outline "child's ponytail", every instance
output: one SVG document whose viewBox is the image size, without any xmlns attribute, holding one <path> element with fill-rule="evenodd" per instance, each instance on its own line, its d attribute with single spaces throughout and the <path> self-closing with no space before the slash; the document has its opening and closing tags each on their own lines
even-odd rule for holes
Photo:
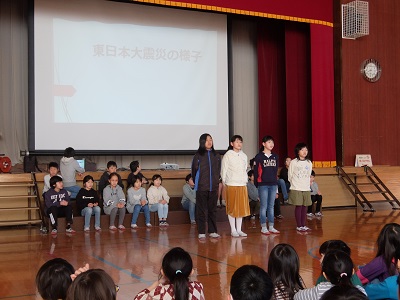
<svg viewBox="0 0 400 300">
<path fill-rule="evenodd" d="M 322 271 L 327 279 L 334 285 L 343 286 L 341 287 L 348 286 L 352 286 L 351 279 L 353 272 L 353 262 L 348 254 L 340 250 L 334 250 L 332 251 L 328 251 L 325 255 L 323 259 L 322 266 Z"/>
<path fill-rule="evenodd" d="M 172 283 L 173 283 L 175 298 L 177 300 L 187 300 L 189 297 L 189 278 L 183 274 L 181 270 L 177 270 L 174 279 Z"/>
</svg>

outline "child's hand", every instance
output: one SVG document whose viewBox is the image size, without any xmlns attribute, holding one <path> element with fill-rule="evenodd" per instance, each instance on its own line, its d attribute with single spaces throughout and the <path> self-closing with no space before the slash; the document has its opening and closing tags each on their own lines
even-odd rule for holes
<svg viewBox="0 0 400 300">
<path fill-rule="evenodd" d="M 92 208 L 94 205 L 93 203 L 88 203 L 88 207 Z"/>
<path fill-rule="evenodd" d="M 122 202 L 118 202 L 117 205 L 118 208 L 122 208 L 126 205 Z"/>
<path fill-rule="evenodd" d="M 65 200 L 61 200 L 60 203 L 61 206 L 67 206 L 68 204 L 69 203 Z"/>
<path fill-rule="evenodd" d="M 83 173 L 77 173 L 79 177 L 82 177 L 83 175 Z"/>
<path fill-rule="evenodd" d="M 168 202 L 165 200 L 161 200 L 160 203 L 164 205 L 165 204 Z"/>
<path fill-rule="evenodd" d="M 86 262 L 85 266 L 80 268 L 75 271 L 75 273 L 70 275 L 70 276 L 72 280 L 73 281 L 74 281 L 76 277 L 80 274 L 89 270 L 89 264 L 87 263 Z"/>
<path fill-rule="evenodd" d="M 141 206 L 142 206 L 146 205 L 147 201 L 145 200 L 141 200 Z"/>
<path fill-rule="evenodd" d="M 93 203 L 93 205 L 94 207 L 98 206 L 98 203 L 96 202 L 97 203 Z"/>
</svg>

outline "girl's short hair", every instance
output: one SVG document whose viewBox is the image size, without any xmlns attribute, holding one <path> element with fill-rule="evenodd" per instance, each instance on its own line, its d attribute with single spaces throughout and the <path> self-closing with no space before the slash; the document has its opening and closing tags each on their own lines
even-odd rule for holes
<svg viewBox="0 0 400 300">
<path fill-rule="evenodd" d="M 64 180 L 59 176 L 55 176 L 51 177 L 49 181 L 50 187 L 55 188 L 56 183 L 58 182 L 62 182 Z"/>
<path fill-rule="evenodd" d="M 233 148 L 234 147 L 230 144 L 236 141 L 237 139 L 243 142 L 243 140 L 242 136 L 238 135 L 233 135 L 230 140 L 230 143 L 228 147 L 228 150 L 232 150 Z"/>
<path fill-rule="evenodd" d="M 115 300 L 118 287 L 115 284 L 113 280 L 104 270 L 100 269 L 92 269 L 78 275 L 70 287 L 68 291 L 67 300 L 84 300 L 88 299 L 99 300 Z"/>
<path fill-rule="evenodd" d="M 351 282 L 351 278 L 353 271 L 354 266 L 352 261 L 349 255 L 343 251 L 339 250 L 333 250 L 326 253 L 322 262 L 322 272 L 326 274 L 327 279 L 334 285 L 345 286 L 354 286 Z"/>
<path fill-rule="evenodd" d="M 304 288 L 299 272 L 300 266 L 299 258 L 297 252 L 291 245 L 282 243 L 275 246 L 271 251 L 268 262 L 268 273 L 271 277 L 274 284 L 281 282 L 285 290 L 279 291 L 284 294 L 288 293 L 290 298 L 292 299 L 295 293 L 299 290 Z"/>
<path fill-rule="evenodd" d="M 90 175 L 86 175 L 83 179 L 83 185 L 86 185 L 84 184 L 91 180 L 94 182 L 94 178 Z"/>
<path fill-rule="evenodd" d="M 70 158 L 68 157 L 73 157 L 75 156 L 75 152 L 74 148 L 70 147 L 69 147 L 65 149 L 64 152 L 64 157 Z"/>
<path fill-rule="evenodd" d="M 396 250 L 400 248 L 400 225 L 396 223 L 389 223 L 384 226 L 381 231 L 377 239 L 377 243 L 378 249 L 376 257 L 382 256 L 388 269 L 390 275 L 396 275 L 396 269 L 392 262 L 392 261 L 396 254 Z"/>
<path fill-rule="evenodd" d="M 162 270 L 169 281 L 174 287 L 174 292 L 175 296 L 174 299 L 181 300 L 188 299 L 189 295 L 189 290 L 188 286 L 189 278 L 193 268 L 193 263 L 190 254 L 183 249 L 179 247 L 175 247 L 166 253 L 163 259 L 162 264 Z"/>
<path fill-rule="evenodd" d="M 156 174 L 152 176 L 152 179 L 153 183 L 156 179 L 160 179 L 162 182 L 162 176 L 160 174 Z"/>
<path fill-rule="evenodd" d="M 133 186 L 135 182 L 139 181 L 142 182 L 142 181 L 141 177 L 137 175 L 133 175 L 131 178 L 131 183 L 129 183 Z"/>
<path fill-rule="evenodd" d="M 298 159 L 300 159 L 299 154 L 300 150 L 304 148 L 307 148 L 308 152 L 306 158 L 304 159 L 309 160 L 310 158 L 310 152 L 308 148 L 307 144 L 306 144 L 302 142 L 297 144 L 296 145 L 294 150 L 295 156 Z"/>
<path fill-rule="evenodd" d="M 108 178 L 110 181 L 112 177 L 116 176 L 118 179 L 118 181 L 120 177 L 119 177 L 118 173 L 114 172 L 112 173 L 110 173 L 108 177 Z"/>
<path fill-rule="evenodd" d="M 75 273 L 74 267 L 70 263 L 65 260 L 61 258 L 56 258 L 51 260 L 50 260 L 43 264 L 38 271 L 35 281 L 38 292 L 43 300 L 58 299 L 66 299 L 68 289 L 72 282 L 71 275 Z"/>
<path fill-rule="evenodd" d="M 187 182 L 193 177 L 191 176 L 193 175 L 189 174 L 185 177 L 185 181 Z"/>
<path fill-rule="evenodd" d="M 254 171 L 252 169 L 248 171 L 247 174 L 249 178 L 254 175 Z"/>
</svg>

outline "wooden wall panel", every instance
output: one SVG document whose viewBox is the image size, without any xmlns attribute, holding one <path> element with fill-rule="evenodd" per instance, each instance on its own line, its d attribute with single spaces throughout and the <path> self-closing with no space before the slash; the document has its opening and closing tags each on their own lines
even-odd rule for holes
<svg viewBox="0 0 400 300">
<path fill-rule="evenodd" d="M 398 138 L 400 131 L 399 112 L 400 82 L 398 74 L 400 67 L 400 40 L 398 36 L 400 29 L 400 0 L 369 0 L 370 35 L 355 40 L 342 40 L 342 90 L 343 160 L 342 165 L 353 165 L 356 154 L 368 153 L 372 155 L 373 163 L 377 165 L 400 165 L 400 156 L 398 152 L 400 142 Z M 382 74 L 380 80 L 375 83 L 369 83 L 361 76 L 360 67 L 363 61 L 370 58 L 376 58 L 382 66 Z M 340 1 L 345 4 L 350 1 Z"/>
</svg>

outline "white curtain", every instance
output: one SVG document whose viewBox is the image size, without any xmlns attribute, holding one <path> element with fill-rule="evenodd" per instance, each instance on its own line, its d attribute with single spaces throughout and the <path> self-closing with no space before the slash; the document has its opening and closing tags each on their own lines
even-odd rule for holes
<svg viewBox="0 0 400 300">
<path fill-rule="evenodd" d="M 28 0 L 0 0 L 0 85 L 1 89 L 0 96 L 1 103 L 0 112 L 0 154 L 3 153 L 11 158 L 13 165 L 21 162 L 20 151 L 28 149 L 28 26 L 27 18 L 28 10 Z M 232 69 L 233 86 L 231 104 L 233 133 L 241 135 L 244 139 L 244 152 L 251 158 L 257 153 L 258 145 L 258 105 L 257 82 L 256 26 L 252 21 L 234 20 L 231 27 L 232 51 Z M 133 160 L 139 160 L 143 169 L 157 169 L 161 163 L 176 163 L 182 168 L 190 168 L 192 155 L 163 155 L 155 156 L 150 156 L 93 156 L 87 158 L 97 164 L 97 168 L 104 169 L 108 160 L 114 160 L 120 168 L 129 168 L 129 163 Z M 59 161 L 60 157 L 49 156 L 37 158 L 40 163 L 47 163 L 51 161 Z M 200 138 L 194 135 L 194 139 Z"/>
</svg>

